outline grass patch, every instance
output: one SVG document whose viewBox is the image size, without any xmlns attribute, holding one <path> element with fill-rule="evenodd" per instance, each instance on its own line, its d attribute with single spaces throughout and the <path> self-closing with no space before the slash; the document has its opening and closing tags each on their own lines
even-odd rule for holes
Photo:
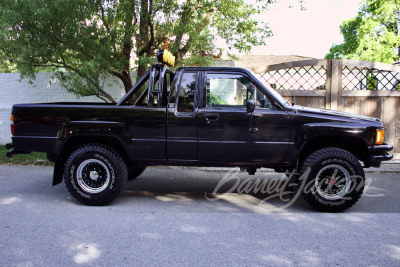
<svg viewBox="0 0 400 267">
<path fill-rule="evenodd" d="M 5 153 L 8 151 L 3 144 L 0 147 L 0 164 L 7 165 L 21 165 L 42 166 L 54 166 L 54 163 L 50 162 L 47 158 L 45 153 L 33 152 L 29 154 L 21 154 L 15 155 L 10 158 L 6 157 Z"/>
</svg>

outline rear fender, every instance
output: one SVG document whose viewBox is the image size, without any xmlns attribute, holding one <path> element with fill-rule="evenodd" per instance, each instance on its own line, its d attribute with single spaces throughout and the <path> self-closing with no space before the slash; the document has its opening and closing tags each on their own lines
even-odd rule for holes
<svg viewBox="0 0 400 267">
<path fill-rule="evenodd" d="M 123 142 L 131 140 L 131 136 L 127 130 L 124 123 L 103 121 L 72 121 L 68 123 L 65 123 L 58 133 L 58 139 L 59 141 L 56 148 L 58 157 L 55 162 L 53 177 L 53 186 L 61 183 L 63 179 L 64 167 L 65 162 L 69 155 L 79 144 L 91 142 L 106 143 L 114 143 L 123 150 Z M 126 151 L 120 151 L 124 153 Z"/>
<path fill-rule="evenodd" d="M 121 122 L 97 121 L 70 121 L 72 122 L 65 123 L 62 127 L 58 133 L 58 138 L 61 140 L 65 139 L 75 134 L 106 134 L 104 133 L 111 134 L 123 134 L 126 130 L 126 124 Z"/>
</svg>

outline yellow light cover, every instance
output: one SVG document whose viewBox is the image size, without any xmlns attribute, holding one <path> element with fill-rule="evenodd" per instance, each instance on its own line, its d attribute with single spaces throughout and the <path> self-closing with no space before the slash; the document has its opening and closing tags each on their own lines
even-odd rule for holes
<svg viewBox="0 0 400 267">
<path fill-rule="evenodd" d="M 384 129 L 378 129 L 376 133 L 376 144 L 382 144 L 384 140 L 384 137 L 385 133 Z"/>
<path fill-rule="evenodd" d="M 14 122 L 14 116 L 15 115 L 11 114 L 10 121 L 13 122 Z"/>
<path fill-rule="evenodd" d="M 175 62 L 175 56 L 173 56 L 171 52 L 167 50 L 164 50 L 163 55 L 163 61 L 162 59 L 163 63 L 164 63 L 172 67 L 174 66 Z"/>
</svg>

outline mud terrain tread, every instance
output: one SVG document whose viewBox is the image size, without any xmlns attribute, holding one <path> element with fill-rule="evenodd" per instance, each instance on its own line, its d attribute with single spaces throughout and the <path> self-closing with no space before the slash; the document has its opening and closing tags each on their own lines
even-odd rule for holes
<svg viewBox="0 0 400 267">
<path fill-rule="evenodd" d="M 304 174 L 309 167 L 312 170 L 321 162 L 328 159 L 337 158 L 344 160 L 348 163 L 355 169 L 355 173 L 350 174 L 353 175 L 358 175 L 365 179 L 365 175 L 362 167 L 358 160 L 354 155 L 347 151 L 343 149 L 334 147 L 329 147 L 318 150 L 312 153 L 303 163 L 300 170 L 300 174 Z M 303 198 L 314 208 L 321 211 L 332 212 L 340 212 L 348 209 L 358 202 L 363 192 L 364 186 L 362 186 L 360 190 L 356 191 L 355 195 L 352 199 L 339 206 L 331 206 L 323 205 L 315 199 L 314 195 L 311 193 L 305 194 L 303 191 Z M 311 180 L 309 176 L 308 179 Z"/>
<path fill-rule="evenodd" d="M 120 154 L 110 147 L 102 144 L 94 143 L 90 143 L 92 144 L 87 144 L 77 149 L 71 153 L 66 161 L 64 171 L 64 180 L 67 188 L 70 193 L 74 198 L 83 203 L 88 205 L 97 206 L 109 204 L 111 202 L 121 193 L 127 180 L 128 174 L 128 170 L 124 161 Z M 97 153 L 101 154 L 106 157 L 110 161 L 113 166 L 115 170 L 115 174 L 116 178 L 112 190 L 107 189 L 106 191 L 98 194 L 92 194 L 90 199 L 83 197 L 76 191 L 71 182 L 70 169 L 75 159 L 88 153 Z"/>
</svg>

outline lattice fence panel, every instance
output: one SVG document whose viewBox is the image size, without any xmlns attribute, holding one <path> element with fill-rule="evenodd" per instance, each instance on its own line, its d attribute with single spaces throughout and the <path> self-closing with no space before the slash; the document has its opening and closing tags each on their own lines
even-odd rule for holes
<svg viewBox="0 0 400 267">
<path fill-rule="evenodd" d="M 342 69 L 342 86 L 343 90 L 400 90 L 400 73 L 381 70 L 375 69 L 356 67 L 352 67 L 344 66 Z"/>
<path fill-rule="evenodd" d="M 327 72 L 325 66 L 306 66 L 304 67 L 298 67 L 269 71 L 258 75 L 262 80 L 273 88 L 280 90 L 326 90 Z"/>
</svg>

